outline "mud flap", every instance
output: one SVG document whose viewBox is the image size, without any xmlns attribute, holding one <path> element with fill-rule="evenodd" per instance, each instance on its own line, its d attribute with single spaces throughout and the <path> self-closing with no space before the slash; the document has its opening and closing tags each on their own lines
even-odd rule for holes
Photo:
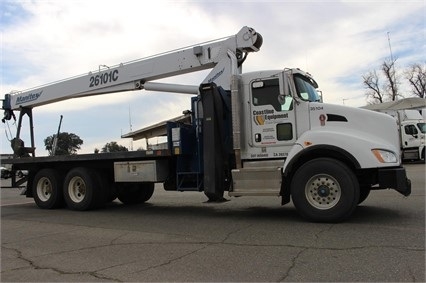
<svg viewBox="0 0 426 283">
<path fill-rule="evenodd" d="M 203 110 L 203 132 L 204 182 L 204 193 L 209 199 L 209 201 L 223 201 L 224 187 L 225 187 L 224 178 L 224 168 L 226 160 L 225 152 L 223 146 L 223 138 L 224 133 L 222 133 L 223 125 L 223 105 L 220 94 L 215 84 L 202 84 L 200 87 L 200 92 Z"/>
</svg>

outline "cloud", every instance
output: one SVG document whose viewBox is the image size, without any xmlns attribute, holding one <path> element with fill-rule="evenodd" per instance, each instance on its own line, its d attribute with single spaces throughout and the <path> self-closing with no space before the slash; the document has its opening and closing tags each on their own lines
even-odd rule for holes
<svg viewBox="0 0 426 283">
<path fill-rule="evenodd" d="M 287 67 L 299 67 L 313 74 L 324 93 L 325 101 L 333 103 L 360 106 L 365 104 L 364 93 L 361 76 L 367 71 L 378 67 L 389 54 L 387 32 L 390 32 L 392 47 L 398 66 L 424 61 L 425 48 L 425 22 L 426 6 L 424 1 L 375 1 L 371 2 L 335 1 L 164 1 L 76 1 L 1 1 L 2 60 L 1 89 L 3 94 L 15 90 L 22 90 L 39 85 L 98 70 L 100 64 L 110 66 L 198 43 L 234 34 L 243 26 L 249 25 L 262 34 L 264 42 L 260 51 L 249 56 L 243 67 L 244 72 L 265 69 L 281 69 Z M 64 115 L 64 131 L 73 132 L 83 137 L 85 151 L 92 152 L 93 148 L 119 138 L 129 128 L 128 111 L 130 105 L 134 130 L 181 114 L 182 110 L 189 108 L 189 97 L 180 95 L 137 91 L 126 93 L 118 93 L 71 100 L 44 106 L 34 109 L 38 149 L 43 148 L 42 139 L 56 132 L 59 115 Z M 205 73 L 170 78 L 167 82 L 198 85 Z M 11 151 L 2 145 L 2 152 Z"/>
</svg>

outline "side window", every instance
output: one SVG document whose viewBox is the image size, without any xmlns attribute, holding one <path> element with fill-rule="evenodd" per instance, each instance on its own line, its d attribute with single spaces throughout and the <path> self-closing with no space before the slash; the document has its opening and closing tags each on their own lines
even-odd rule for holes
<svg viewBox="0 0 426 283">
<path fill-rule="evenodd" d="M 252 83 L 252 100 L 253 105 L 257 106 L 268 105 L 272 105 L 276 111 L 291 110 L 292 108 L 292 99 L 290 98 L 285 100 L 282 105 L 279 100 L 280 93 L 279 90 L 279 79 L 270 79 L 268 80 L 260 81 L 256 81 Z"/>
<path fill-rule="evenodd" d="M 414 125 L 407 125 L 403 128 L 405 129 L 405 133 L 408 135 L 413 135 L 418 134 L 418 132 Z"/>
</svg>

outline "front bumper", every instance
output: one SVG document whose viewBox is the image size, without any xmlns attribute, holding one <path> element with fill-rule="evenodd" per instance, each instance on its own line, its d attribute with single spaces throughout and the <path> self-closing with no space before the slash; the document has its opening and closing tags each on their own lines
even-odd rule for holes
<svg viewBox="0 0 426 283">
<path fill-rule="evenodd" d="M 405 168 L 401 167 L 394 168 L 379 168 L 378 173 L 378 184 L 380 188 L 386 188 L 393 189 L 405 196 L 409 196 L 411 193 L 411 181 L 407 177 Z"/>
</svg>

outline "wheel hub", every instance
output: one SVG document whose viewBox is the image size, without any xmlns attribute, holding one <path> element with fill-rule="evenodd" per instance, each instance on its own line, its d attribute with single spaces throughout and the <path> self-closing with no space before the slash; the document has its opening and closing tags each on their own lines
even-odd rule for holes
<svg viewBox="0 0 426 283">
<path fill-rule="evenodd" d="M 319 196 L 322 197 L 326 197 L 330 195 L 330 188 L 324 185 L 320 185 L 322 186 L 318 187 L 317 191 Z"/>
<path fill-rule="evenodd" d="M 307 183 L 305 188 L 305 192 L 306 198 L 310 205 L 318 209 L 323 209 L 321 210 L 329 209 L 335 206 L 339 202 L 341 195 L 341 189 L 339 184 L 332 176 L 325 174 L 320 174 L 312 177 Z"/>
</svg>

